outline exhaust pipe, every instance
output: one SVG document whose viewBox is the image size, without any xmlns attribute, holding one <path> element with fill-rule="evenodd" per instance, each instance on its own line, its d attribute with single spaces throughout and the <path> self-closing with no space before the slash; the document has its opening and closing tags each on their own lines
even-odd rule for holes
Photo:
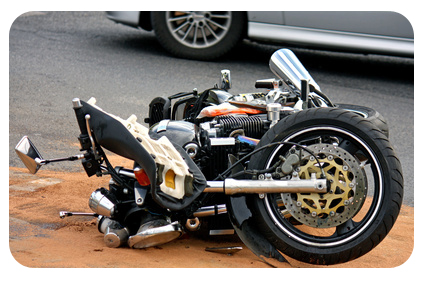
<svg viewBox="0 0 424 283">
<path fill-rule="evenodd" d="M 126 244 L 129 237 L 129 232 L 127 228 L 122 226 L 116 221 L 103 216 L 99 216 L 97 222 L 97 227 L 99 231 L 104 234 L 104 241 L 106 245 L 111 248 L 116 248 Z"/>
</svg>

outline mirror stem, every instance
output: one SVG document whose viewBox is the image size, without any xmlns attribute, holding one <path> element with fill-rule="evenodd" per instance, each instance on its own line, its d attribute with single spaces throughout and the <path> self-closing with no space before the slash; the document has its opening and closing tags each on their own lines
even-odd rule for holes
<svg viewBox="0 0 424 283">
<path fill-rule="evenodd" d="M 41 159 L 37 158 L 35 158 L 35 162 L 39 165 L 44 165 L 49 163 L 65 161 L 72 161 L 82 159 L 85 157 L 84 154 L 78 154 L 80 155 L 76 155 L 65 158 L 50 159 L 46 160 Z"/>
</svg>

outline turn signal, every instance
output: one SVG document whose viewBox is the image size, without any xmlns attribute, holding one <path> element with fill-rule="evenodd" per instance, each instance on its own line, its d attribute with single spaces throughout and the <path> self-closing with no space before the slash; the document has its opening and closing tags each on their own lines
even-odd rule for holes
<svg viewBox="0 0 424 283">
<path fill-rule="evenodd" d="M 143 168 L 137 167 L 135 168 L 134 169 L 134 173 L 136 178 L 138 182 L 141 186 L 146 186 L 150 185 L 150 181 L 146 173 Z"/>
<path fill-rule="evenodd" d="M 168 170 L 166 174 L 165 175 L 165 185 L 170 188 L 175 190 L 175 174 L 173 170 Z"/>
</svg>

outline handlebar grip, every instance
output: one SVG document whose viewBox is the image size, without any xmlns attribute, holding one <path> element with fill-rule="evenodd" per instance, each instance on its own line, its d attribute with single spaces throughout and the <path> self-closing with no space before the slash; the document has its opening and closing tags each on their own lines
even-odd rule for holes
<svg viewBox="0 0 424 283">
<path fill-rule="evenodd" d="M 282 85 L 282 82 L 274 79 L 266 79 L 262 80 L 257 80 L 255 83 L 255 88 L 260 88 L 273 89 L 277 88 Z"/>
<path fill-rule="evenodd" d="M 263 81 L 256 81 L 255 84 L 255 88 L 261 88 L 272 89 L 273 87 L 273 85 L 271 81 L 265 81 L 261 80 Z"/>
</svg>

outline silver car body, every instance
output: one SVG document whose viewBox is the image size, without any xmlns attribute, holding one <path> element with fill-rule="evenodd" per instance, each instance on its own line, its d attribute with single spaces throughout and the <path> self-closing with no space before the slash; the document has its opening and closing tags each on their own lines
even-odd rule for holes
<svg viewBox="0 0 424 283">
<path fill-rule="evenodd" d="M 409 21 L 402 15 L 396 12 L 360 11 L 292 11 L 285 12 L 277 11 L 247 11 L 247 38 L 256 41 L 322 48 L 327 49 L 383 54 L 413 57 L 414 51 L 414 38 L 413 29 Z M 135 27 L 140 27 L 140 16 L 149 17 L 148 13 L 136 11 L 118 11 L 114 12 L 107 12 L 107 17 L 116 22 Z"/>
</svg>

